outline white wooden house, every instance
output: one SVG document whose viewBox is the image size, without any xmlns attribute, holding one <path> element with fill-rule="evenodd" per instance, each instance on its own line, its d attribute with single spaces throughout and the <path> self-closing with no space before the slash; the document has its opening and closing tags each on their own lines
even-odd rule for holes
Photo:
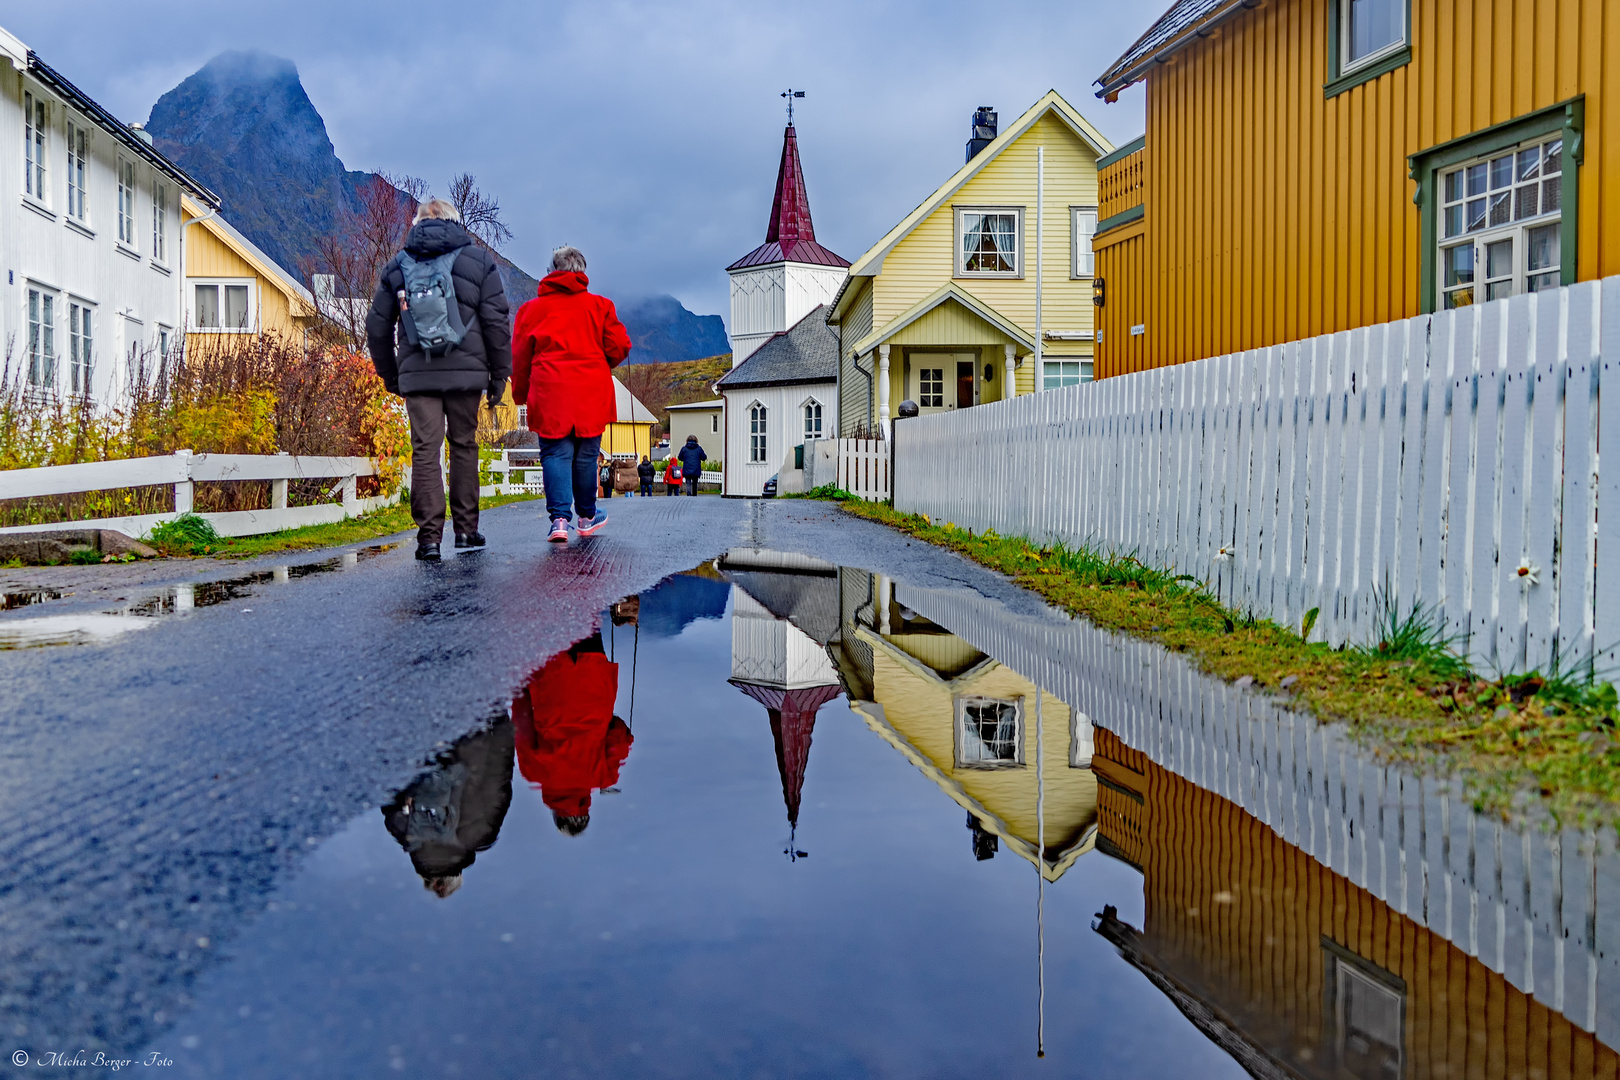
<svg viewBox="0 0 1620 1080">
<path fill-rule="evenodd" d="M 771 476 L 779 476 L 778 491 L 783 494 L 802 491 L 804 445 L 838 433 L 838 336 L 825 320 L 826 307 L 817 305 L 788 330 L 774 335 L 716 383 L 724 399 L 724 495 L 738 497 L 758 497 Z"/>
<path fill-rule="evenodd" d="M 37 56 L 18 39 L 0 27 L 0 185 L 15 184 L 16 196 L 0 199 L 0 343 L 12 374 L 38 393 L 89 398 L 100 405 L 114 401 L 124 386 L 130 360 L 178 349 L 185 322 L 181 193 L 207 210 L 217 210 L 220 199 L 157 151 L 141 126 L 122 123 Z"/>
</svg>

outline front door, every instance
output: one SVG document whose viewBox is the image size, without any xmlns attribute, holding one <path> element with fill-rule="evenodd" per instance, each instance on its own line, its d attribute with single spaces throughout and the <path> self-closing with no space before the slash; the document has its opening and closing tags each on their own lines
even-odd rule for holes
<svg viewBox="0 0 1620 1080">
<path fill-rule="evenodd" d="M 974 353 L 919 352 L 909 353 L 905 396 L 916 402 L 924 414 L 974 406 L 978 400 L 977 357 Z"/>
<path fill-rule="evenodd" d="M 976 381 L 975 377 L 976 365 L 975 361 L 956 361 L 956 403 L 958 408 L 970 408 L 976 404 Z"/>
</svg>

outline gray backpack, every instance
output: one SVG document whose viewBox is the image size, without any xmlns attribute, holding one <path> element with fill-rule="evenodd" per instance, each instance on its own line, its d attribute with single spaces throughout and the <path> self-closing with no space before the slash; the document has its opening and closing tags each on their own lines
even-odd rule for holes
<svg viewBox="0 0 1620 1080">
<path fill-rule="evenodd" d="M 427 261 L 419 261 L 403 250 L 398 258 L 405 286 L 400 292 L 401 321 L 409 341 L 429 354 L 446 353 L 464 340 L 467 331 L 459 312 L 451 271 L 461 247 Z"/>
</svg>

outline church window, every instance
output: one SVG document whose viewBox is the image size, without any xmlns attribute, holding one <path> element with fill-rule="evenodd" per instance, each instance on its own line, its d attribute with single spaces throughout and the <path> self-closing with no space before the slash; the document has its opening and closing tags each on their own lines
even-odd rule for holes
<svg viewBox="0 0 1620 1080">
<path fill-rule="evenodd" d="M 808 441 L 822 438 L 823 430 L 823 407 L 818 401 L 810 400 L 804 406 L 804 439 Z"/>
<path fill-rule="evenodd" d="M 764 463 L 767 459 L 767 408 L 762 404 L 756 402 L 749 408 L 749 462 L 754 463 Z"/>
</svg>

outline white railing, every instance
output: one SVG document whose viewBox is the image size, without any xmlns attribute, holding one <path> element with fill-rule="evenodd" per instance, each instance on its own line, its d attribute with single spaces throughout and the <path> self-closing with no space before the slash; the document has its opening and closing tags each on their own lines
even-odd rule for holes
<svg viewBox="0 0 1620 1080">
<path fill-rule="evenodd" d="M 1620 469 L 1599 473 L 1600 432 L 1620 440 L 1620 277 L 1141 373 L 897 423 L 896 507 L 961 526 L 1048 541 L 1089 544 L 1197 576 L 1233 606 L 1299 629 L 1308 612 L 1319 611 L 1313 634 L 1335 644 L 1370 641 L 1384 608 L 1429 607 L 1482 670 L 1524 670 L 1596 659 L 1598 670 L 1620 674 Z"/>
<path fill-rule="evenodd" d="M 193 509 L 196 482 L 270 481 L 272 505 L 267 509 L 200 514 L 223 536 L 245 536 L 343 520 L 395 502 L 395 496 L 359 498 L 356 478 L 377 473 L 371 459 L 356 457 L 200 454 L 182 451 L 169 455 L 17 470 L 0 471 L 0 499 L 33 498 L 144 486 L 173 486 L 175 510 L 170 513 L 121 516 L 0 528 L 5 533 L 46 531 L 68 527 L 110 529 L 135 537 L 145 536 L 154 526 Z M 341 502 L 297 507 L 287 506 L 289 480 L 336 478 L 331 494 L 341 494 Z"/>
<path fill-rule="evenodd" d="M 837 482 L 839 487 L 866 501 L 885 501 L 890 496 L 890 443 L 880 439 L 839 439 Z"/>
<path fill-rule="evenodd" d="M 541 467 L 540 450 L 536 448 L 502 449 L 495 458 L 485 460 L 480 467 L 490 475 L 491 483 L 481 486 L 480 495 L 487 496 L 517 494 L 543 495 L 544 489 Z M 699 489 L 720 489 L 722 478 L 719 471 L 705 471 L 699 479 Z M 658 466 L 652 489 L 655 494 L 664 494 L 664 461 L 653 463 Z"/>
</svg>

